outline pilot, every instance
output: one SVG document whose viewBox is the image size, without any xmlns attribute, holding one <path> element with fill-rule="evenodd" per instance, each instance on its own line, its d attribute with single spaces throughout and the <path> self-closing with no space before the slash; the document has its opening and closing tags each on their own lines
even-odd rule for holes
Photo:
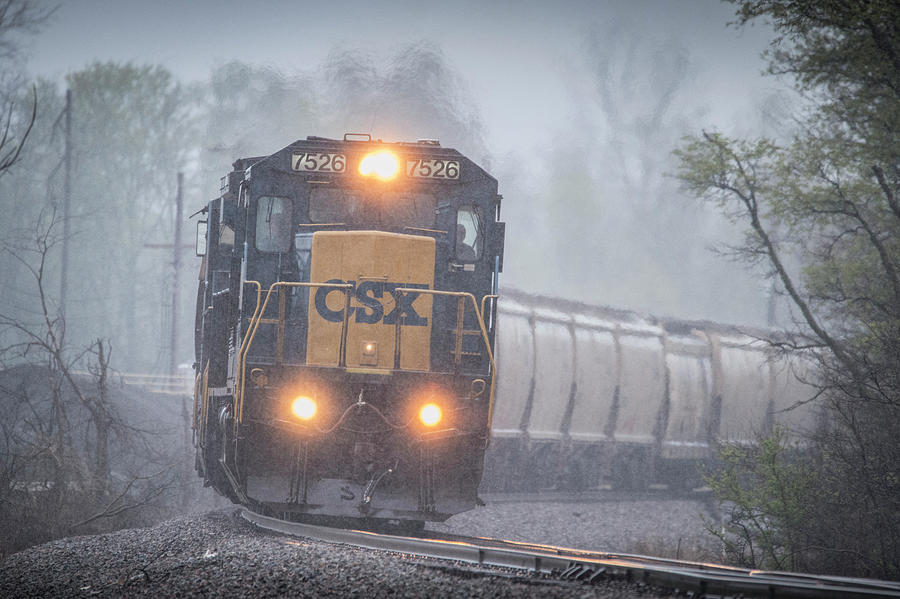
<svg viewBox="0 0 900 599">
<path fill-rule="evenodd" d="M 456 257 L 461 261 L 475 261 L 477 257 L 477 254 L 474 248 L 465 241 L 467 231 L 464 225 L 460 224 L 457 224 L 456 233 Z"/>
</svg>

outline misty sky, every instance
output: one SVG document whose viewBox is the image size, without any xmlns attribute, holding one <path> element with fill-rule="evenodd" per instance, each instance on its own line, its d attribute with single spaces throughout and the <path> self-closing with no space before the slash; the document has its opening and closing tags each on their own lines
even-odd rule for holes
<svg viewBox="0 0 900 599">
<path fill-rule="evenodd" d="M 671 150 L 680 135 L 711 128 L 737 135 L 753 134 L 767 123 L 760 110 L 785 84 L 760 74 L 766 65 L 760 56 L 773 34 L 764 24 L 739 30 L 726 25 L 734 18 L 734 6 L 713 0 L 574 1 L 551 3 L 544 1 L 498 2 L 472 1 L 309 2 L 301 0 L 217 1 L 70 0 L 58 8 L 48 27 L 27 46 L 29 72 L 58 80 L 96 60 L 161 64 L 185 82 L 206 79 L 215 66 L 234 60 L 277 68 L 288 74 L 317 72 L 331 51 L 349 49 L 372 55 L 374 66 L 387 65 L 398 50 L 423 40 L 437 46 L 460 77 L 483 122 L 488 156 L 471 156 L 498 174 L 509 221 L 505 283 L 535 292 L 675 316 L 761 324 L 765 316 L 765 284 L 749 281 L 732 267 L 717 265 L 727 282 L 707 268 L 705 246 L 733 238 L 734 231 L 699 213 L 693 231 L 675 232 L 663 239 L 667 215 L 659 216 L 661 228 L 616 241 L 631 207 L 658 196 L 665 209 L 678 211 L 687 203 L 673 196 L 678 182 L 665 179 Z M 541 211 L 558 199 L 548 195 L 560 156 L 568 151 L 580 153 L 598 184 L 595 190 L 569 190 L 602 206 L 589 220 L 597 225 L 590 235 L 608 242 L 591 246 L 592 271 L 562 274 L 546 253 L 552 247 L 564 260 L 580 249 L 567 245 L 570 232 L 530 234 L 547 220 Z M 648 150 L 634 147 L 635 131 L 648 108 L 640 102 L 642 90 L 653 88 L 648 64 L 674 48 L 690 62 L 667 114 L 665 140 L 649 142 L 659 158 L 651 177 L 644 177 L 628 153 Z M 599 107 L 589 38 L 597 49 L 597 36 L 610 36 L 604 51 L 627 52 L 630 43 L 638 49 L 643 71 L 634 74 L 635 88 L 622 95 L 620 139 Z M 631 198 L 628 186 L 613 181 L 623 172 L 623 179 L 654 181 L 641 198 Z M 655 258 L 675 246 L 685 249 L 673 262 L 694 265 L 679 272 Z M 313 135 L 340 137 L 345 130 L 313 131 L 285 131 L 286 141 Z M 624 156 L 617 173 L 609 162 L 610 147 Z M 371 134 L 381 136 L 377 115 L 373 115 Z M 544 262 L 544 276 L 534 276 L 537 262 Z M 415 137 L 436 137 L 424 130 Z M 650 247 L 662 238 L 662 248 Z"/>
<path fill-rule="evenodd" d="M 448 2 L 397 1 L 313 2 L 306 1 L 160 0 L 153 2 L 126 0 L 71 0 L 61 5 L 48 28 L 33 42 L 29 68 L 36 75 L 59 77 L 96 59 L 162 64 L 185 80 L 205 78 L 213 66 L 233 59 L 278 67 L 286 72 L 315 69 L 334 47 L 351 47 L 381 55 L 410 42 L 425 40 L 436 42 L 466 82 L 482 113 L 487 131 L 489 149 L 496 155 L 542 143 L 553 131 L 562 129 L 570 114 L 571 79 L 577 79 L 578 61 L 586 31 L 611 23 L 662 40 L 673 36 L 688 47 L 697 66 L 696 87 L 713 100 L 711 119 L 726 127 L 749 107 L 749 101 L 774 83 L 759 76 L 763 64 L 758 57 L 770 34 L 761 26 L 740 31 L 725 26 L 732 19 L 734 6 L 711 0 L 612 2 L 575 1 L 552 3 L 543 1 L 491 2 L 464 0 Z M 297 131 L 297 138 L 321 132 Z"/>
</svg>

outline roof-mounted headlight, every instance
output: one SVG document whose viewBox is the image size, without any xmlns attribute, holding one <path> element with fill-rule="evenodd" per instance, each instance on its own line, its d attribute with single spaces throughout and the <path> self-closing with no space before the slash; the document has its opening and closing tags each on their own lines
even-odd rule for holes
<svg viewBox="0 0 900 599">
<path fill-rule="evenodd" d="M 395 154 L 387 150 L 380 150 L 365 155 L 360 162 L 359 167 L 359 173 L 364 176 L 369 177 L 374 177 L 380 180 L 385 181 L 392 179 L 396 176 L 399 171 L 399 159 Z"/>
</svg>

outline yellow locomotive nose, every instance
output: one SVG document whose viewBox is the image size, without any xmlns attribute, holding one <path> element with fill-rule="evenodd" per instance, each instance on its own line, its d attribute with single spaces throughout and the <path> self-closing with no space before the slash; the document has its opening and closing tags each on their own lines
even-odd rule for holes
<svg viewBox="0 0 900 599">
<path fill-rule="evenodd" d="M 419 414 L 420 421 L 425 425 L 431 427 L 436 425 L 442 420 L 442 412 L 439 406 L 433 403 L 428 403 L 421 408 Z"/>
<path fill-rule="evenodd" d="M 304 396 L 299 396 L 292 401 L 292 410 L 295 416 L 303 420 L 310 420 L 315 416 L 317 409 L 316 402 L 311 398 Z"/>
</svg>

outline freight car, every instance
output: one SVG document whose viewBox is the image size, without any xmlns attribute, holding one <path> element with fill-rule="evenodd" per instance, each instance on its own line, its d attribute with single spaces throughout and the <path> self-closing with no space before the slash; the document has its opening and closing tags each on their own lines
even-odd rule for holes
<svg viewBox="0 0 900 599">
<path fill-rule="evenodd" d="M 493 345 L 496 325 L 496 289 L 502 265 L 505 225 L 501 221 L 497 181 L 465 156 L 432 140 L 387 144 L 368 135 L 347 134 L 341 141 L 310 136 L 267 156 L 238 159 L 198 227 L 198 248 L 203 253 L 195 328 L 196 370 L 194 421 L 197 470 L 205 482 L 234 501 L 282 518 L 303 515 L 381 520 L 438 521 L 475 506 L 490 429 L 494 391 Z"/>
<path fill-rule="evenodd" d="M 679 490 L 702 485 L 701 467 L 713 465 L 716 442 L 750 444 L 778 423 L 791 432 L 811 431 L 818 426 L 818 416 L 810 399 L 816 391 L 809 383 L 812 370 L 801 361 L 789 361 L 773 352 L 768 341 L 780 333 L 708 322 L 657 318 L 636 313 L 502 289 L 499 307 L 497 400 L 493 422 L 493 441 L 487 457 L 483 490 L 508 491 L 548 488 L 582 489 L 604 487 L 639 490 L 658 484 Z"/>
</svg>

